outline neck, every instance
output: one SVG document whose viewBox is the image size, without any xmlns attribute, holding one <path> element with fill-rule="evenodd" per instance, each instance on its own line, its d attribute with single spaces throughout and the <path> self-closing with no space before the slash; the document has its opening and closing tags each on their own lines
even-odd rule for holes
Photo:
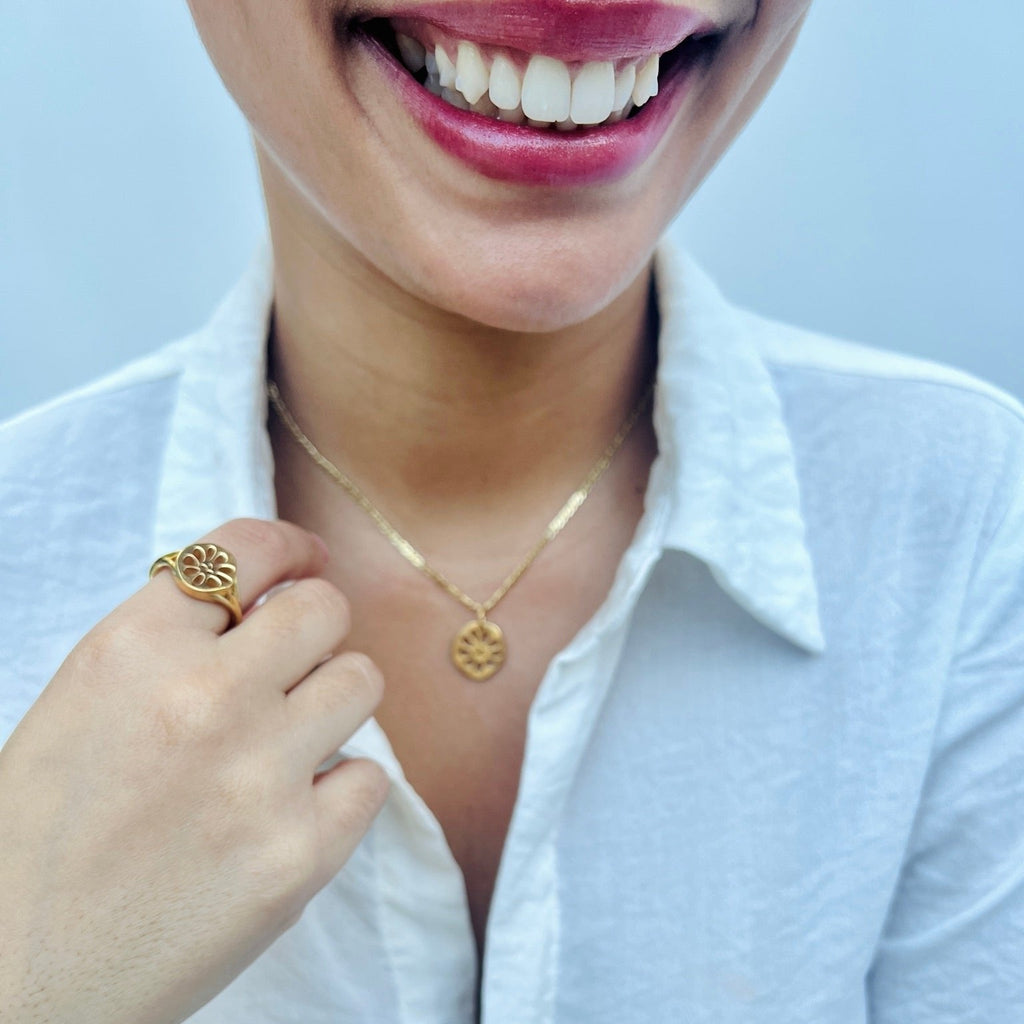
<svg viewBox="0 0 1024 1024">
<path fill-rule="evenodd" d="M 650 271 L 643 273 L 605 309 L 585 322 L 553 332 L 511 332 L 477 323 L 431 306 L 397 287 L 337 239 L 326 241 L 269 198 L 268 208 L 275 255 L 275 299 L 270 368 L 287 405 L 310 440 L 398 522 L 450 521 L 453 513 L 486 516 L 501 507 L 503 516 L 557 506 L 583 478 L 647 388 L 655 363 L 656 314 L 650 299 Z M 302 461 L 305 457 L 292 442 L 278 440 L 279 454 Z"/>
</svg>

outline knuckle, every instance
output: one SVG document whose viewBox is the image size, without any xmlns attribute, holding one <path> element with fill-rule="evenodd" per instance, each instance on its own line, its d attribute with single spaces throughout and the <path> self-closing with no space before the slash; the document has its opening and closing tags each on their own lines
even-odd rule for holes
<svg viewBox="0 0 1024 1024">
<path fill-rule="evenodd" d="M 341 640 L 349 628 L 350 618 L 348 602 L 337 588 L 321 578 L 307 578 L 292 583 L 269 603 L 265 614 L 261 614 L 259 621 L 266 636 L 274 642 L 284 644 L 307 643 L 303 638 L 308 635 L 311 625 L 317 637 L 324 633 L 323 624 L 328 624 L 328 636 L 332 638 L 330 646 Z"/>
<path fill-rule="evenodd" d="M 377 762 L 367 759 L 361 759 L 356 762 L 350 762 L 349 769 L 355 769 L 359 773 L 358 784 L 353 785 L 346 810 L 350 826 L 365 829 L 381 809 L 385 802 L 390 791 L 390 780 L 386 772 Z"/>
<path fill-rule="evenodd" d="M 300 603 L 305 614 L 321 616 L 328 620 L 348 623 L 350 614 L 349 603 L 340 590 L 327 580 L 319 577 L 310 577 L 300 581 L 291 588 L 292 599 Z"/>
<path fill-rule="evenodd" d="M 233 520 L 224 527 L 225 541 L 229 548 L 232 543 L 244 550 L 251 549 L 258 551 L 276 566 L 286 563 L 289 559 L 291 548 L 287 535 L 281 525 L 270 521 L 246 518 Z"/>
<path fill-rule="evenodd" d="M 374 815 L 383 806 L 390 792 L 391 786 L 390 778 L 384 768 L 375 761 L 367 761 L 366 775 L 367 779 L 367 796 Z"/>
<path fill-rule="evenodd" d="M 145 646 L 146 639 L 138 629 L 115 618 L 108 618 L 93 628 L 74 649 L 69 659 L 77 675 L 87 680 L 108 681 L 112 675 L 121 675 L 138 661 Z"/>
<path fill-rule="evenodd" d="M 335 660 L 337 667 L 342 673 L 348 688 L 361 698 L 368 699 L 374 707 L 378 705 L 384 694 L 385 685 L 383 675 L 373 661 L 365 654 L 355 651 L 342 653 Z"/>
<path fill-rule="evenodd" d="M 311 835 L 302 830 L 285 830 L 289 833 L 281 836 L 268 848 L 264 861 L 264 866 L 270 869 L 288 888 L 305 883 L 313 873 L 318 859 L 316 845 Z"/>
<path fill-rule="evenodd" d="M 304 914 L 307 905 L 299 900 L 295 900 L 292 907 L 285 912 L 281 917 L 280 930 L 282 934 L 294 928 L 300 921 Z"/>
<path fill-rule="evenodd" d="M 264 774 L 260 765 L 250 763 L 244 758 L 239 757 L 231 760 L 216 773 L 211 781 L 211 788 L 218 806 L 222 807 L 226 813 L 230 810 L 241 812 L 243 816 L 258 815 L 263 807 L 267 805 L 268 789 Z"/>
<path fill-rule="evenodd" d="M 278 926 L 284 929 L 297 922 L 309 897 L 311 881 L 316 875 L 320 854 L 312 837 L 302 834 L 280 834 L 248 863 L 249 881 L 262 906 L 263 915 L 275 919 Z"/>
<path fill-rule="evenodd" d="M 119 629 L 109 621 L 104 621 L 92 629 L 75 648 L 73 654 L 76 662 L 82 667 L 95 665 L 100 668 L 116 664 L 126 651 L 128 645 L 124 636 L 124 628 Z"/>
</svg>

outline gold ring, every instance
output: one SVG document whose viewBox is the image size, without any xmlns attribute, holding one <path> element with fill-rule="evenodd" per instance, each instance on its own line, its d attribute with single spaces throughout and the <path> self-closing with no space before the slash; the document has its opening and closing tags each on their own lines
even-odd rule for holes
<svg viewBox="0 0 1024 1024">
<path fill-rule="evenodd" d="M 234 557 L 224 549 L 212 543 L 199 543 L 157 558 L 152 565 L 149 572 L 150 579 L 163 569 L 169 569 L 179 589 L 194 599 L 217 603 L 228 610 L 232 618 L 232 626 L 242 621 L 242 611 L 237 589 L 237 567 Z"/>
</svg>

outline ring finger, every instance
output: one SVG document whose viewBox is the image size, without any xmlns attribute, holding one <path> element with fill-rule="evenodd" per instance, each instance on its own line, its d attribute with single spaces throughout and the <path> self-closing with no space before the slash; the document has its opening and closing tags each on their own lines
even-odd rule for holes
<svg viewBox="0 0 1024 1024">
<path fill-rule="evenodd" d="M 318 575 L 326 563 L 326 550 L 320 540 L 306 531 L 288 522 L 239 519 L 222 525 L 200 540 L 199 544 L 214 544 L 230 553 L 237 568 L 236 589 L 242 611 L 249 609 L 260 596 L 280 582 Z M 155 625 L 176 624 L 196 627 L 214 632 L 224 632 L 231 623 L 231 615 L 227 608 L 216 602 L 197 599 L 180 591 L 170 571 L 159 571 L 131 602 L 142 615 L 153 620 Z"/>
</svg>

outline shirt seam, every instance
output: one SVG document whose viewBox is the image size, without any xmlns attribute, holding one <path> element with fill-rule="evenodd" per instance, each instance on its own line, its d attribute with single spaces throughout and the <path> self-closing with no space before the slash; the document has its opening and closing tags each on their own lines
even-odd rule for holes
<svg viewBox="0 0 1024 1024">
<path fill-rule="evenodd" d="M 993 385 L 975 387 L 966 382 L 960 383 L 955 381 L 931 379 L 919 374 L 905 376 L 896 376 L 868 371 L 833 368 L 795 361 L 789 362 L 765 355 L 765 365 L 774 369 L 798 369 L 806 372 L 832 377 L 874 381 L 883 384 L 914 384 L 937 388 L 975 397 L 1009 414 L 1020 424 L 1024 426 L 1024 413 L 1017 399 L 1002 392 Z M 992 387 L 991 393 L 987 388 Z"/>
<path fill-rule="evenodd" d="M 182 377 L 182 366 L 174 366 L 162 369 L 158 372 L 107 386 L 101 380 L 93 384 L 86 384 L 33 406 L 16 414 L 0 423 L 0 435 L 21 429 L 24 425 L 51 414 L 70 411 L 84 403 L 101 400 L 122 395 L 135 389 L 164 381 Z"/>
</svg>

